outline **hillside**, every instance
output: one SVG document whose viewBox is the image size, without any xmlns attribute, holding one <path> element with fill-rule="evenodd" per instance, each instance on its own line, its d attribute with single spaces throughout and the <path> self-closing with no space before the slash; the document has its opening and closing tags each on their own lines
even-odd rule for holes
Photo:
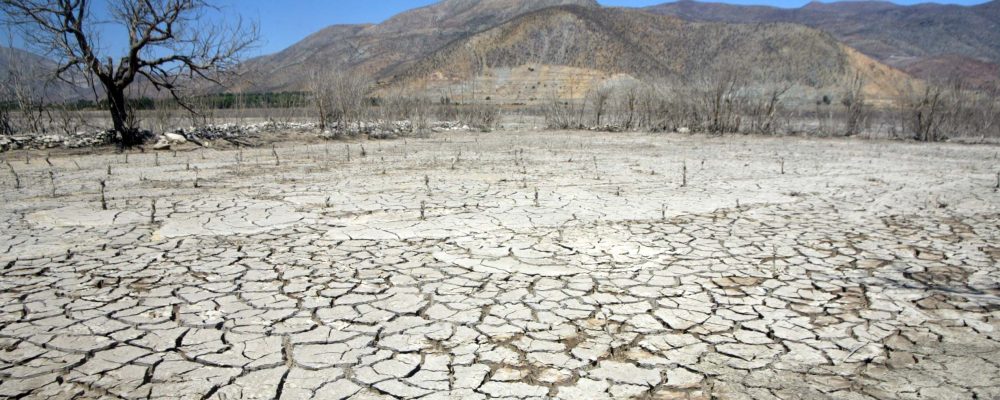
<svg viewBox="0 0 1000 400">
<path fill-rule="evenodd" d="M 827 34 L 804 26 L 789 24 L 752 24 L 694 23 L 635 10 L 565 6 L 545 9 L 523 15 L 501 25 L 454 42 L 399 72 L 391 82 L 391 87 L 437 92 L 442 96 L 524 102 L 549 98 L 581 98 L 592 87 L 605 81 L 663 79 L 696 83 L 732 72 L 752 82 L 778 82 L 819 89 L 836 87 L 859 72 L 872 84 L 867 88 L 871 94 L 886 97 L 894 84 L 907 82 L 908 77 L 844 46 Z"/>
<path fill-rule="evenodd" d="M 548 7 L 563 5 L 598 6 L 595 0 L 445 0 L 435 4 L 401 13 L 378 25 L 338 25 L 329 27 L 280 52 L 248 61 L 246 68 L 259 76 L 253 90 L 298 90 L 306 88 L 308 78 L 313 71 L 322 68 L 336 68 L 381 77 L 401 68 L 407 63 L 426 55 L 457 39 L 494 26 L 518 15 Z"/>
<path fill-rule="evenodd" d="M 37 100 L 41 97 L 60 101 L 84 98 L 87 93 L 82 84 L 75 86 L 54 78 L 54 73 L 57 67 L 55 63 L 48 59 L 20 49 L 5 47 L 0 47 L 0 82 L 4 91 L 1 96 L 10 96 L 15 84 L 20 86 L 24 95 Z"/>
<path fill-rule="evenodd" d="M 646 11 L 659 14 L 676 16 L 691 21 L 751 23 L 768 23 L 783 22 L 801 24 L 826 31 L 846 44 L 882 62 L 900 68 L 921 78 L 938 79 L 949 79 L 957 72 L 967 79 L 977 82 L 1000 81 L 997 68 L 986 64 L 1000 65 L 1000 0 L 976 6 L 943 5 L 931 3 L 907 6 L 875 1 L 851 1 L 828 3 L 814 2 L 797 9 L 785 9 L 762 6 L 747 6 L 684 0 L 650 7 Z"/>
</svg>

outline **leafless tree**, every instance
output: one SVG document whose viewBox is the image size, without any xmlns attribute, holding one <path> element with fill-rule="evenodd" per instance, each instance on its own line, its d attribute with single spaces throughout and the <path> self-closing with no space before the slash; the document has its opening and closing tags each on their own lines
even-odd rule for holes
<svg viewBox="0 0 1000 400">
<path fill-rule="evenodd" d="M 320 129 L 324 130 L 335 124 L 339 131 L 348 131 L 352 129 L 350 125 L 359 122 L 362 118 L 366 103 L 373 85 L 368 79 L 360 75 L 352 74 L 339 70 L 318 70 L 313 72 L 309 83 L 313 101 L 319 120 Z"/>
<path fill-rule="evenodd" d="M 701 114 L 706 115 L 708 120 L 706 125 L 708 132 L 715 134 L 732 133 L 739 132 L 742 122 L 740 113 L 743 91 L 746 83 L 742 73 L 734 68 L 721 71 L 708 71 L 700 85 L 704 88 L 701 94 L 704 110 Z"/>
<path fill-rule="evenodd" d="M 7 79 L 0 80 L 0 135 L 11 135 L 15 133 L 11 118 L 11 112 L 15 102 L 11 82 L 8 75 Z"/>
<path fill-rule="evenodd" d="M 777 134 L 783 121 L 781 113 L 782 113 L 783 98 L 792 86 L 787 83 L 772 83 L 762 90 L 761 94 L 756 96 L 749 101 L 748 109 L 750 128 L 750 132 L 769 135 Z"/>
<path fill-rule="evenodd" d="M 134 114 L 127 104 L 127 89 L 140 78 L 158 90 L 166 90 L 183 105 L 181 91 L 195 78 L 218 82 L 221 73 L 231 71 L 245 51 L 258 40 L 256 24 L 244 24 L 241 20 L 232 25 L 212 25 L 204 14 L 213 7 L 203 0 L 109 0 L 112 22 L 123 27 L 129 36 L 127 53 L 117 58 L 102 54 L 100 44 L 101 32 L 100 21 L 94 18 L 89 0 L 0 0 L 0 6 L 14 24 L 21 27 L 29 42 L 58 61 L 57 76 L 70 82 L 74 73 L 87 75 L 91 84 L 102 91 L 107 100 L 115 131 L 120 135 L 120 146 L 131 146 L 139 143 L 141 138 L 134 124 Z"/>
<path fill-rule="evenodd" d="M 14 132 L 13 127 L 11 123 L 10 110 L 12 103 L 7 96 L 2 93 L 7 90 L 4 88 L 0 88 L 0 136 L 12 135 Z"/>
<path fill-rule="evenodd" d="M 607 110 L 608 103 L 612 95 L 612 86 L 604 84 L 599 86 L 591 92 L 590 101 L 593 105 L 595 117 L 595 125 L 599 128 L 602 124 L 602 118 Z"/>
<path fill-rule="evenodd" d="M 41 132 L 45 131 L 44 118 L 46 113 L 45 106 L 45 89 L 43 85 L 44 79 L 38 79 L 37 71 L 33 72 L 23 53 L 15 52 L 11 46 L 7 49 L 0 49 L 8 52 L 7 76 L 3 83 L 3 97 L 5 102 L 9 102 L 7 107 L 16 109 L 19 123 L 11 126 L 11 130 L 22 130 L 32 132 Z"/>
<path fill-rule="evenodd" d="M 928 142 L 940 141 L 941 135 L 940 129 L 945 120 L 946 115 L 944 97 L 945 94 L 942 86 L 930 84 L 923 90 L 922 95 L 918 95 L 911 98 L 908 105 L 912 119 L 913 129 L 917 140 Z"/>
<path fill-rule="evenodd" d="M 997 124 L 1000 123 L 998 89 L 997 85 L 983 85 L 973 86 L 969 85 L 960 77 L 955 77 L 948 81 L 945 87 L 945 97 L 947 116 L 941 129 L 947 134 L 958 136 L 977 136 L 983 138 L 987 136 L 995 137 L 1000 135 L 997 129 Z"/>
<path fill-rule="evenodd" d="M 845 134 L 851 136 L 860 134 L 867 120 L 869 112 L 868 105 L 863 91 L 864 85 L 864 80 L 858 72 L 848 85 L 841 102 L 846 107 L 845 130 Z"/>
<path fill-rule="evenodd" d="M 638 83 L 633 82 L 624 87 L 621 92 L 620 107 L 623 120 L 621 125 L 624 130 L 630 130 L 634 128 L 636 123 L 636 115 L 638 111 L 640 92 Z"/>
<path fill-rule="evenodd" d="M 981 106 L 975 110 L 976 114 L 974 118 L 978 121 L 981 121 L 980 134 L 986 136 L 1000 137 L 1000 84 L 995 83 L 990 86 L 981 90 Z"/>
</svg>

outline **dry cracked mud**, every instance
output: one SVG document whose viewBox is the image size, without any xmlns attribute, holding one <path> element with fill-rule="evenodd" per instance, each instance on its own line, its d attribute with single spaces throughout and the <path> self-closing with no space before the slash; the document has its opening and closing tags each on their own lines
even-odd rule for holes
<svg viewBox="0 0 1000 400">
<path fill-rule="evenodd" d="M 1000 196 L 995 188 L 998 147 L 784 138 L 780 139 L 568 132 L 505 132 L 491 134 L 441 134 L 428 139 L 354 143 L 288 143 L 273 149 L 197 150 L 154 154 L 54 155 L 48 160 L 7 154 L 24 187 L 16 190 L 13 175 L 4 173 L 0 213 L 0 397 L 64 399 L 137 398 L 230 399 L 448 398 L 867 399 L 1000 399 Z M 107 210 L 102 210 L 99 180 L 105 180 Z"/>
</svg>

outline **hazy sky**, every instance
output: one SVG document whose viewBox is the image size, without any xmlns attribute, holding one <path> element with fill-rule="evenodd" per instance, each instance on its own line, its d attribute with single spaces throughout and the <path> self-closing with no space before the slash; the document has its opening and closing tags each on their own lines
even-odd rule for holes
<svg viewBox="0 0 1000 400">
<path fill-rule="evenodd" d="M 266 54 L 276 52 L 327 26 L 335 24 L 380 22 L 402 11 L 434 3 L 437 0 L 216 0 L 211 3 L 221 5 L 224 14 L 238 13 L 246 18 L 259 21 L 262 35 L 264 40 L 252 55 Z M 722 2 L 741 4 L 763 4 L 781 7 L 799 7 L 806 4 L 809 0 L 726 0 Z M 605 6 L 620 6 L 639 7 L 662 3 L 668 0 L 597 0 Z M 939 0 L 936 2 L 960 4 L 976 4 L 986 2 L 982 0 Z M 894 2 L 901 4 L 912 4 L 924 1 L 918 0 L 899 0 Z M 95 1 L 96 12 L 101 13 L 101 1 Z M 104 44 L 113 45 L 120 45 L 107 37 Z M 7 31 L 0 34 L 6 44 Z"/>
</svg>

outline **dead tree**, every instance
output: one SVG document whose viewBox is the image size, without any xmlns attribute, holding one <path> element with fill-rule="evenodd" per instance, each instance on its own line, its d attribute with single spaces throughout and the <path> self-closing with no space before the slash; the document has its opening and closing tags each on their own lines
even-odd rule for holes
<svg viewBox="0 0 1000 400">
<path fill-rule="evenodd" d="M 25 55 L 14 50 L 12 45 L 8 45 L 8 49 L 0 49 L 7 52 L 7 77 L 2 83 L 2 94 L 0 100 L 6 104 L 1 106 L 9 113 L 12 109 L 17 110 L 18 122 L 15 126 L 13 117 L 8 114 L 7 124 L 10 132 L 21 130 L 36 133 L 44 132 L 45 102 L 44 89 L 41 85 L 43 80 L 39 78 L 37 71 L 33 71 L 28 62 L 24 59 Z"/>
<path fill-rule="evenodd" d="M 713 72 L 709 71 L 702 84 L 707 90 L 702 91 L 703 101 L 707 110 L 703 113 L 708 115 L 708 132 L 715 134 L 734 133 L 739 132 L 742 123 L 740 113 L 742 98 L 745 83 L 742 72 L 736 70 L 734 66 L 733 69 L 727 69 Z"/>
<path fill-rule="evenodd" d="M 608 85 L 602 85 L 593 92 L 591 101 L 593 104 L 596 122 L 595 122 L 597 127 L 601 127 L 602 122 L 602 118 L 606 111 L 607 106 L 612 94 L 612 87 Z"/>
<path fill-rule="evenodd" d="M 92 86 L 106 97 L 109 111 L 122 148 L 141 143 L 141 136 L 135 126 L 135 117 L 127 102 L 126 90 L 140 78 L 156 89 L 168 91 L 183 106 L 181 92 L 188 83 L 197 78 L 218 82 L 221 74 L 232 70 L 241 56 L 258 38 L 256 24 L 244 25 L 241 20 L 232 26 L 213 25 L 205 15 L 206 11 L 215 9 L 203 0 L 109 0 L 111 22 L 122 27 L 128 35 L 127 53 L 116 58 L 102 53 L 99 43 L 102 21 L 94 18 L 90 0 L 0 0 L 0 8 L 16 26 L 22 28 L 26 41 L 58 62 L 56 74 L 60 79 L 71 81 L 74 73 L 87 76 Z"/>
<path fill-rule="evenodd" d="M 945 116 L 944 93 L 941 87 L 937 85 L 928 85 L 925 89 L 922 96 L 917 97 L 911 101 L 910 108 L 912 115 L 915 133 L 917 140 L 928 142 L 934 142 L 940 140 L 940 128 L 944 121 Z"/>
<path fill-rule="evenodd" d="M 13 105 L 12 95 L 10 96 L 9 88 L 6 81 L 0 83 L 0 136 L 5 136 L 15 134 L 11 119 L 11 109 Z"/>
<path fill-rule="evenodd" d="M 634 127 L 640 92 L 639 91 L 639 85 L 636 83 L 632 83 L 623 90 L 621 102 L 621 112 L 625 114 L 623 117 L 625 121 L 621 124 L 624 130 L 630 130 Z"/>
<path fill-rule="evenodd" d="M 860 134 L 867 119 L 868 113 L 868 107 L 863 90 L 864 86 L 864 81 L 859 72 L 851 81 L 843 97 L 842 102 L 846 109 L 847 114 L 845 128 L 845 135 L 852 136 Z"/>
<path fill-rule="evenodd" d="M 783 96 L 792 88 L 791 84 L 785 83 L 774 82 L 759 95 L 750 99 L 748 110 L 750 122 L 750 131 L 756 133 L 770 135 L 776 134 L 780 128 L 782 120 Z"/>
<path fill-rule="evenodd" d="M 339 132 L 351 133 L 351 125 L 359 121 L 362 117 L 367 99 L 372 86 L 368 79 L 362 76 L 348 73 L 338 70 L 330 70 L 328 71 L 313 71 L 309 85 L 312 97 L 319 119 L 320 130 L 324 130 L 335 124 Z"/>
</svg>

